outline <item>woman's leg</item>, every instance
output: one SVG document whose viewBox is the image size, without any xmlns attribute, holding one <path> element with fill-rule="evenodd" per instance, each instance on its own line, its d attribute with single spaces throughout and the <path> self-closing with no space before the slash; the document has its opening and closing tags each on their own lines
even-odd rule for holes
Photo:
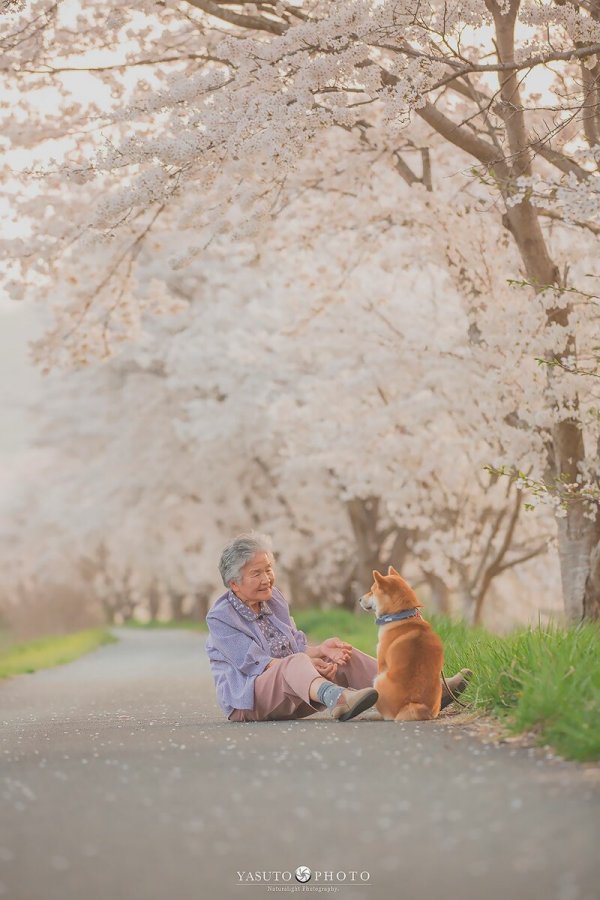
<svg viewBox="0 0 600 900">
<path fill-rule="evenodd" d="M 349 661 L 343 665 L 338 665 L 336 675 L 332 680 L 337 684 L 354 689 L 361 689 L 367 687 L 372 687 L 378 670 L 377 659 L 353 647 Z"/>
<path fill-rule="evenodd" d="M 280 659 L 255 679 L 254 686 L 254 708 L 250 710 L 236 710 L 229 721 L 258 721 L 303 718 L 328 708 L 313 698 L 319 685 L 324 679 L 318 673 L 307 654 L 303 653 L 296 653 Z"/>
</svg>

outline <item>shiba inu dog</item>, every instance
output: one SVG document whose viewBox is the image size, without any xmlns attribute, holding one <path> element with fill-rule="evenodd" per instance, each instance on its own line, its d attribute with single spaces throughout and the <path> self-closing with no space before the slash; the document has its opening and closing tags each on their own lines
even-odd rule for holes
<svg viewBox="0 0 600 900">
<path fill-rule="evenodd" d="M 380 694 L 375 707 L 385 720 L 426 720 L 436 718 L 441 708 L 442 688 L 440 676 L 443 665 L 443 646 L 439 637 L 419 613 L 420 604 L 413 590 L 391 565 L 386 576 L 373 570 L 374 582 L 370 591 L 360 598 L 360 606 L 366 610 L 375 610 L 379 627 L 379 638 L 377 648 L 378 672 L 373 685 Z"/>
</svg>

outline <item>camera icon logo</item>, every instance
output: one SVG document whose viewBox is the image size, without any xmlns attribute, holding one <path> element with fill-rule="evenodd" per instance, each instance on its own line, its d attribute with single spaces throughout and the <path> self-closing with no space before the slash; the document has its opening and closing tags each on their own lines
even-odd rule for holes
<svg viewBox="0 0 600 900">
<path fill-rule="evenodd" d="M 311 869 L 305 866 L 300 866 L 296 869 L 295 874 L 296 880 L 301 883 L 305 883 L 309 881 L 312 875 Z"/>
</svg>

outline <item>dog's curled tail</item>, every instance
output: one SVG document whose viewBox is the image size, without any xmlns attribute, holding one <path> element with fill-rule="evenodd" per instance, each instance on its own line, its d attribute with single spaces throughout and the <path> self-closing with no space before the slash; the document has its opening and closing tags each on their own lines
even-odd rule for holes
<svg viewBox="0 0 600 900">
<path fill-rule="evenodd" d="M 399 711 L 395 717 L 395 721 L 411 721 L 430 720 L 434 717 L 430 708 L 423 703 L 409 702 Z"/>
</svg>

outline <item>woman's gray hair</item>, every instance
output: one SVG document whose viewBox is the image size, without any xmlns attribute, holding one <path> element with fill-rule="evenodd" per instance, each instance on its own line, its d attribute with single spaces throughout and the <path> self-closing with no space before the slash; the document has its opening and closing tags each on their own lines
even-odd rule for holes
<svg viewBox="0 0 600 900">
<path fill-rule="evenodd" d="M 219 563 L 219 570 L 225 587 L 229 588 L 231 581 L 239 582 L 242 568 L 258 553 L 267 553 L 271 561 L 274 562 L 271 538 L 267 535 L 256 532 L 239 534 L 227 544 L 222 553 Z"/>
</svg>

